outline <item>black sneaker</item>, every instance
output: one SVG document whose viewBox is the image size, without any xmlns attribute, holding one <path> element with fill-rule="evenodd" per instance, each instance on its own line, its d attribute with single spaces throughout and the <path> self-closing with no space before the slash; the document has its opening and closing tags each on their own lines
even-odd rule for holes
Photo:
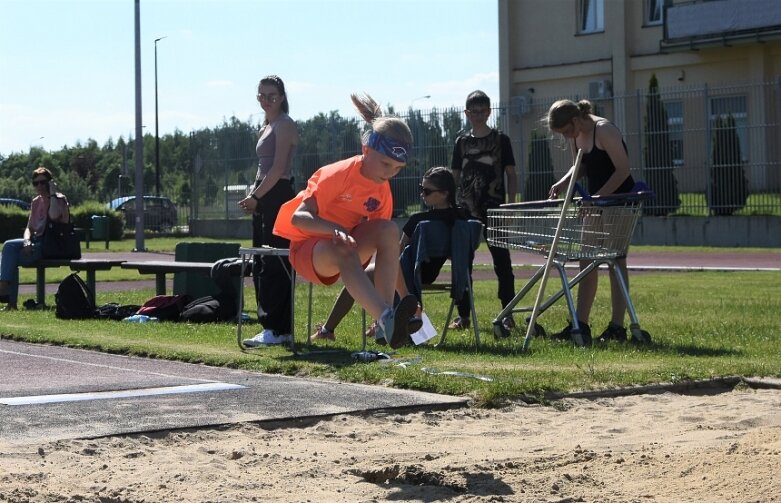
<svg viewBox="0 0 781 503">
<path fill-rule="evenodd" d="M 622 343 L 627 341 L 627 336 L 626 329 L 622 326 L 616 325 L 611 322 L 603 332 L 598 339 L 598 343 L 606 343 L 611 340 Z"/>
<path fill-rule="evenodd" d="M 570 342 L 572 341 L 572 332 L 573 328 L 571 322 L 568 322 L 568 325 L 561 331 L 550 336 L 555 340 Z M 592 346 L 592 339 L 590 326 L 586 323 L 579 321 L 579 325 L 581 336 L 585 347 Z"/>
</svg>

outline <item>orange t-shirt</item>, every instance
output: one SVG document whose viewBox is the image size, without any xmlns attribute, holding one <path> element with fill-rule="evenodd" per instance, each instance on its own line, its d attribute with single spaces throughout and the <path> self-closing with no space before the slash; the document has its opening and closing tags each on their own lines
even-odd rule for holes
<svg viewBox="0 0 781 503">
<path fill-rule="evenodd" d="M 281 206 L 273 230 L 274 234 L 294 242 L 301 241 L 314 237 L 323 237 L 323 235 L 301 230 L 292 224 L 292 216 L 304 200 L 314 198 L 317 203 L 319 217 L 340 225 L 349 231 L 363 221 L 377 219 L 391 219 L 393 206 L 390 184 L 386 182 L 379 184 L 364 177 L 360 172 L 363 157 L 359 155 L 320 168 L 310 177 L 306 188 L 295 197 Z"/>
</svg>

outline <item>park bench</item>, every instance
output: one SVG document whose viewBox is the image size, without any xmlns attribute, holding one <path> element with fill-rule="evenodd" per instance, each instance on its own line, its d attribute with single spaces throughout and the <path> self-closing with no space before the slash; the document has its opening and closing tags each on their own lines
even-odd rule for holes
<svg viewBox="0 0 781 503">
<path fill-rule="evenodd" d="M 155 274 L 156 278 L 156 295 L 166 295 L 166 274 L 180 272 L 196 272 L 209 276 L 211 269 L 214 264 L 213 262 L 197 262 L 175 261 L 126 261 L 121 264 L 122 269 L 135 269 L 141 274 Z"/>
<path fill-rule="evenodd" d="M 105 259 L 93 259 L 84 258 L 80 259 L 41 259 L 30 265 L 25 267 L 36 268 L 36 304 L 43 307 L 45 303 L 46 269 L 56 267 L 68 267 L 74 272 L 86 271 L 87 275 L 86 284 L 95 295 L 96 291 L 96 271 L 101 270 L 109 270 L 114 267 L 118 266 L 124 262 L 124 260 Z"/>
</svg>

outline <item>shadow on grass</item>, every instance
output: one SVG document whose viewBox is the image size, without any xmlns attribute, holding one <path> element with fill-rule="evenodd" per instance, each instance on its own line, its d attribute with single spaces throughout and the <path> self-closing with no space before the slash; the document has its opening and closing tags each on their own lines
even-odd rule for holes
<svg viewBox="0 0 781 503">
<path fill-rule="evenodd" d="M 737 357 L 746 355 L 743 351 L 732 348 L 718 348 L 701 346 L 697 346 L 689 344 L 670 344 L 653 342 L 650 346 L 645 347 L 648 351 L 652 351 L 660 353 L 675 354 L 683 356 L 706 357 L 717 357 L 730 356 Z"/>
</svg>

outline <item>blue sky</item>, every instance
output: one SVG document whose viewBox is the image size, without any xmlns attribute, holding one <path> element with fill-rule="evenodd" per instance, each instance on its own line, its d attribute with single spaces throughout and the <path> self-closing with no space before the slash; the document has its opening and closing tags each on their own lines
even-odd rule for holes
<svg viewBox="0 0 781 503">
<path fill-rule="evenodd" d="M 336 110 L 343 115 L 354 116 L 348 94 L 365 90 L 384 106 L 391 103 L 396 109 L 462 106 L 468 92 L 481 88 L 498 101 L 498 38 L 497 1 L 484 0 L 141 0 L 142 102 L 144 131 L 154 134 L 155 114 L 154 71 L 154 39 L 167 36 L 157 44 L 159 126 L 160 136 L 178 129 L 184 132 L 217 125 L 230 116 L 255 122 L 261 117 L 255 95 L 258 78 L 274 72 L 285 80 L 293 119 L 306 119 L 320 112 Z M 0 155 L 27 150 L 32 145 L 54 150 L 93 138 L 101 145 L 110 137 L 117 139 L 135 132 L 134 53 L 134 0 L 0 0 Z"/>
</svg>

